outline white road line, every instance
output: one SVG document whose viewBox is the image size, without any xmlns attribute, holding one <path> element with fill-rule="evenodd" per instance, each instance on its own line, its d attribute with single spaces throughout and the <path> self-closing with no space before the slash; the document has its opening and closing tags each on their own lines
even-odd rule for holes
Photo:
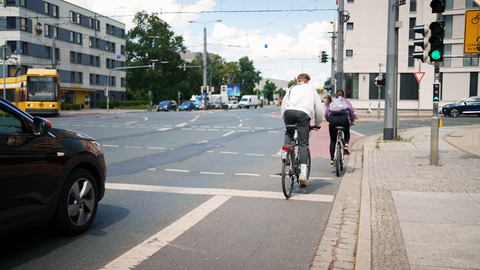
<svg viewBox="0 0 480 270">
<path fill-rule="evenodd" d="M 155 168 L 150 168 L 146 170 L 152 171 L 155 171 L 157 169 Z"/>
<path fill-rule="evenodd" d="M 133 146 L 125 146 L 125 148 L 131 148 L 138 149 L 143 147 Z"/>
<path fill-rule="evenodd" d="M 143 121 L 147 121 L 148 119 L 148 117 L 141 117 L 145 120 Z"/>
<path fill-rule="evenodd" d="M 225 154 L 240 154 L 237 152 L 232 152 L 224 151 L 220 151 L 220 153 Z"/>
<path fill-rule="evenodd" d="M 133 121 L 131 122 L 126 122 L 126 124 L 137 123 L 139 121 Z"/>
<path fill-rule="evenodd" d="M 137 191 L 154 192 L 169 193 L 195 195 L 225 196 L 248 197 L 255 198 L 278 199 L 286 200 L 282 192 L 263 191 L 251 190 L 221 189 L 177 187 L 167 186 L 145 185 L 114 183 L 106 183 L 106 188 L 114 190 L 126 190 Z M 334 197 L 333 195 L 315 194 L 302 194 L 294 193 L 289 200 L 309 201 L 324 202 L 333 202 Z"/>
<path fill-rule="evenodd" d="M 205 131 L 207 129 L 203 129 L 197 128 L 195 130 L 201 131 Z"/>
<path fill-rule="evenodd" d="M 164 127 L 172 127 L 174 125 L 161 125 Z"/>
<path fill-rule="evenodd" d="M 254 129 L 265 129 L 265 127 L 254 127 Z"/>
<path fill-rule="evenodd" d="M 243 123 L 240 123 L 238 126 L 239 128 L 242 127 Z"/>
<path fill-rule="evenodd" d="M 365 136 L 365 135 L 358 132 L 354 131 L 351 129 L 350 128 L 350 132 L 358 136 L 366 137 Z"/>
<path fill-rule="evenodd" d="M 310 177 L 307 179 L 312 180 L 333 180 L 333 178 L 329 178 L 315 177 Z"/>
<path fill-rule="evenodd" d="M 215 196 L 210 199 L 190 212 L 185 215 L 181 218 L 135 247 L 131 249 L 102 268 L 103 269 L 132 269 L 137 266 L 181 235 L 223 204 L 232 197 L 228 196 Z"/>
<path fill-rule="evenodd" d="M 182 127 L 188 124 L 186 123 L 182 123 L 175 126 L 176 127 Z"/>
<path fill-rule="evenodd" d="M 249 132 L 249 130 L 238 130 L 238 132 Z"/>
<path fill-rule="evenodd" d="M 111 126 L 114 128 L 121 128 L 123 126 Z"/>
<path fill-rule="evenodd" d="M 148 147 L 148 149 L 152 149 L 159 150 L 166 149 L 163 147 Z"/>
<path fill-rule="evenodd" d="M 120 147 L 117 145 L 101 145 L 101 147 Z"/>
<path fill-rule="evenodd" d="M 193 130 L 193 128 L 182 128 L 182 130 Z"/>
<path fill-rule="evenodd" d="M 216 172 L 198 172 L 201 174 L 206 174 L 219 175 L 223 175 L 226 173 Z"/>
<path fill-rule="evenodd" d="M 200 126 L 200 128 L 210 128 L 210 126 Z"/>
<path fill-rule="evenodd" d="M 191 172 L 189 170 L 185 170 L 175 169 L 165 169 L 165 171 L 178 172 Z"/>
<path fill-rule="evenodd" d="M 275 178 L 279 178 L 282 176 L 280 175 L 269 175 L 269 177 Z"/>
<path fill-rule="evenodd" d="M 246 153 L 246 155 L 251 156 L 264 156 L 264 154 L 258 154 Z"/>
<path fill-rule="evenodd" d="M 228 129 L 236 129 L 238 127 L 225 127 Z"/>
<path fill-rule="evenodd" d="M 219 129 L 208 129 L 208 131 L 219 131 Z"/>
<path fill-rule="evenodd" d="M 210 150 L 205 152 L 209 153 L 214 153 L 214 151 Z"/>
<path fill-rule="evenodd" d="M 244 173 L 236 173 L 233 175 L 238 176 L 253 176 L 258 177 L 261 175 L 259 174 Z"/>
<path fill-rule="evenodd" d="M 225 128 L 222 126 L 214 126 L 214 128 Z"/>
<path fill-rule="evenodd" d="M 170 128 L 159 128 L 161 129 L 157 129 L 157 131 L 164 131 L 172 129 Z"/>
<path fill-rule="evenodd" d="M 204 140 L 204 141 L 197 142 L 197 144 L 205 143 L 209 141 L 208 140 Z"/>
<path fill-rule="evenodd" d="M 87 127 L 93 127 L 95 125 L 84 125 Z"/>
<path fill-rule="evenodd" d="M 227 136 L 235 132 L 236 131 L 231 131 L 227 133 L 222 136 Z"/>
</svg>

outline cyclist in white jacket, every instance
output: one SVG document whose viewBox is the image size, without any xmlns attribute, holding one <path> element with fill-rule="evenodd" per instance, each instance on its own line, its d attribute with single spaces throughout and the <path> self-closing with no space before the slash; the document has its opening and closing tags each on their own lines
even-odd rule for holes
<svg viewBox="0 0 480 270">
<path fill-rule="evenodd" d="M 315 128 L 320 129 L 324 114 L 322 102 L 317 92 L 313 86 L 309 85 L 310 77 L 307 73 L 303 73 L 298 76 L 297 81 L 298 83 L 292 86 L 286 93 L 282 101 L 281 115 L 284 120 L 285 125 L 297 124 L 297 128 L 299 145 L 299 161 L 301 165 L 301 172 L 299 177 L 300 187 L 308 187 L 308 180 L 306 177 L 308 168 L 307 167 L 309 142 L 310 122 L 313 117 L 315 120 Z M 289 145 L 293 139 L 290 136 L 288 132 L 285 133 L 284 145 Z"/>
</svg>

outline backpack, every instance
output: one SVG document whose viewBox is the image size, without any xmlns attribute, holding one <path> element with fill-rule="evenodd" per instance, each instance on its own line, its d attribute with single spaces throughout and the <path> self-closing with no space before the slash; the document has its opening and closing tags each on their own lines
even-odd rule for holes
<svg viewBox="0 0 480 270">
<path fill-rule="evenodd" d="M 332 114 L 346 114 L 348 107 L 346 100 L 342 97 L 341 96 L 333 98 L 330 104 L 329 109 Z"/>
</svg>

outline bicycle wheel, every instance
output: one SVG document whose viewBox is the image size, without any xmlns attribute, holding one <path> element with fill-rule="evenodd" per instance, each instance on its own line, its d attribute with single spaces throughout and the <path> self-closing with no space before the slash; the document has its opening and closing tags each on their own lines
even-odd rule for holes
<svg viewBox="0 0 480 270">
<path fill-rule="evenodd" d="M 335 165 L 336 169 L 336 176 L 339 177 L 340 175 L 340 167 L 342 166 L 341 163 L 341 143 L 339 142 L 337 142 L 336 147 Z"/>
<path fill-rule="evenodd" d="M 291 196 L 293 189 L 294 182 L 293 163 L 292 154 L 290 150 L 287 154 L 286 159 L 282 161 L 282 186 L 283 192 L 285 196 L 287 199 Z"/>
<path fill-rule="evenodd" d="M 311 157 L 309 149 L 308 150 L 307 168 L 307 174 L 306 176 L 308 180 L 309 178 L 309 177 L 311 169 Z"/>
</svg>

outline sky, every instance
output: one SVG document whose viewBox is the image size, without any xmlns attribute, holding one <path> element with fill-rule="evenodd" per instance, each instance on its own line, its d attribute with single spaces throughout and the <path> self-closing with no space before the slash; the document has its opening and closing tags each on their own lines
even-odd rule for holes
<svg viewBox="0 0 480 270">
<path fill-rule="evenodd" d="M 203 28 L 207 29 L 207 52 L 219 55 L 228 62 L 237 61 L 242 57 L 247 56 L 252 60 L 256 69 L 260 70 L 263 78 L 270 78 L 290 81 L 302 72 L 310 74 L 311 79 L 310 83 L 317 88 L 323 87 L 325 80 L 331 76 L 331 61 L 324 63 L 320 62 L 321 51 L 325 50 L 330 58 L 331 52 L 331 33 L 333 27 L 332 23 L 337 17 L 337 6 L 335 0 L 176 0 L 66 0 L 66 1 L 126 24 L 126 33 L 134 27 L 132 21 L 135 14 L 143 10 L 150 14 L 156 11 L 160 18 L 169 24 L 175 35 L 183 36 L 185 45 L 190 52 L 203 52 Z"/>
</svg>

